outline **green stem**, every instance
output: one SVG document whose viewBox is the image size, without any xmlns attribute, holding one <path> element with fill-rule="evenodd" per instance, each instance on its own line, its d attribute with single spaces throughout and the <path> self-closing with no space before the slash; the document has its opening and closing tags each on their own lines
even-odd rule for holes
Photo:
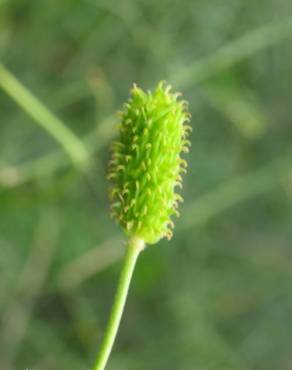
<svg viewBox="0 0 292 370">
<path fill-rule="evenodd" d="M 4 65 L 0 63 L 0 87 L 25 111 L 33 118 L 35 122 L 41 126 L 45 130 L 61 145 L 64 150 L 68 154 L 75 166 L 82 169 L 88 165 L 90 160 L 89 153 L 81 140 L 57 117 L 42 103 L 18 80 L 14 76 Z"/>
<path fill-rule="evenodd" d="M 144 247 L 144 241 L 140 239 L 136 238 L 131 238 L 128 244 L 126 255 L 125 255 L 120 277 L 112 309 L 106 330 L 101 346 L 100 350 L 92 370 L 104 370 L 111 352 L 119 326 L 125 305 L 128 293 L 131 280 L 138 256 L 141 251 Z"/>
</svg>

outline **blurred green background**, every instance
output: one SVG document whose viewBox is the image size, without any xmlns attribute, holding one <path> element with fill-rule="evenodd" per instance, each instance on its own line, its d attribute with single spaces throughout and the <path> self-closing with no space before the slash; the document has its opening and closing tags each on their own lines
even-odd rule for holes
<svg viewBox="0 0 292 370">
<path fill-rule="evenodd" d="M 98 349 L 113 298 L 123 252 L 124 236 L 109 216 L 106 177 L 109 144 L 115 134 L 116 112 L 127 98 L 129 89 L 134 82 L 148 89 L 164 78 L 189 101 L 192 115 L 192 149 L 188 156 L 189 170 L 184 179 L 183 195 L 185 199 L 172 241 L 147 248 L 139 260 L 122 324 L 108 370 L 292 370 L 292 296 L 291 292 L 292 186 L 292 4 L 291 0 L 194 0 L 121 0 L 56 1 L 50 0 L 0 0 L 0 365 L 0 369 L 88 369 Z"/>
</svg>

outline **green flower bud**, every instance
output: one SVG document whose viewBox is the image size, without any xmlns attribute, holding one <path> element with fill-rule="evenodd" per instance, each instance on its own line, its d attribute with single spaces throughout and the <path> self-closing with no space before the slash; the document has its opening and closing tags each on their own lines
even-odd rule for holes
<svg viewBox="0 0 292 370">
<path fill-rule="evenodd" d="M 109 177 L 113 182 L 113 186 L 110 191 L 112 213 L 128 236 L 142 239 L 147 243 L 152 244 L 164 237 L 171 238 L 173 225 L 170 217 L 174 214 L 178 215 L 177 207 L 182 198 L 175 190 L 182 185 L 181 173 L 185 171 L 187 164 L 181 157 L 181 152 L 187 152 L 190 142 L 186 139 L 191 128 L 187 125 L 190 115 L 187 111 L 187 103 L 178 99 L 179 94 L 171 93 L 171 87 L 160 82 L 154 92 L 145 92 L 135 85 L 132 89 L 130 99 L 124 106 L 120 114 L 121 122 L 119 129 L 119 139 L 112 145 L 112 158 L 110 165 Z"/>
</svg>

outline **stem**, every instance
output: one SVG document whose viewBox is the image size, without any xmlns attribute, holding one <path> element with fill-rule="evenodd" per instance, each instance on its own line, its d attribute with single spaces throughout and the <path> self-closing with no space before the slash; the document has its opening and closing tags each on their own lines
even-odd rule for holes
<svg viewBox="0 0 292 370">
<path fill-rule="evenodd" d="M 8 70 L 0 62 L 0 87 L 29 115 L 61 145 L 63 149 L 71 159 L 74 165 L 78 168 L 83 168 L 89 165 L 90 158 L 87 149 L 79 138 L 57 117 L 42 103 Z"/>
<path fill-rule="evenodd" d="M 115 339 L 120 323 L 128 293 L 131 280 L 138 256 L 140 252 L 144 247 L 144 241 L 140 239 L 136 238 L 131 238 L 128 244 L 127 251 L 125 256 L 115 297 L 111 312 L 105 334 L 101 345 L 100 350 L 92 370 L 104 370 L 111 352 Z"/>
</svg>

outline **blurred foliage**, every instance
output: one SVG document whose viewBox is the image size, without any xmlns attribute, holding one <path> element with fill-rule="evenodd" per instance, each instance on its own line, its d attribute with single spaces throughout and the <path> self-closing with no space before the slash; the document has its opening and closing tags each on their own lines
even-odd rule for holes
<svg viewBox="0 0 292 370">
<path fill-rule="evenodd" d="M 292 4 L 290 0 L 265 0 L 255 1 L 233 0 L 215 1 L 127 0 L 118 2 L 109 0 L 68 1 L 0 0 L 0 112 L 0 369 L 87 369 L 95 356 L 113 297 L 124 240 L 119 229 L 109 217 L 106 174 L 109 143 L 115 134 L 116 112 L 127 97 L 130 86 L 135 82 L 146 88 L 152 88 L 158 80 L 165 79 L 179 89 L 190 103 L 193 130 L 188 174 L 185 178 L 183 194 L 185 203 L 172 240 L 147 249 L 139 261 L 122 325 L 108 370 L 179 370 L 289 370 L 292 366 L 292 306 L 291 283 L 292 204 L 292 120 L 291 92 L 292 78 Z M 57 129 L 61 127 L 89 153 L 85 167 L 75 166 L 55 127 L 45 132 L 44 126 L 52 123 L 51 116 L 40 114 L 19 93 L 19 85 L 9 85 L 3 66 L 39 101 L 59 118 Z"/>
</svg>

